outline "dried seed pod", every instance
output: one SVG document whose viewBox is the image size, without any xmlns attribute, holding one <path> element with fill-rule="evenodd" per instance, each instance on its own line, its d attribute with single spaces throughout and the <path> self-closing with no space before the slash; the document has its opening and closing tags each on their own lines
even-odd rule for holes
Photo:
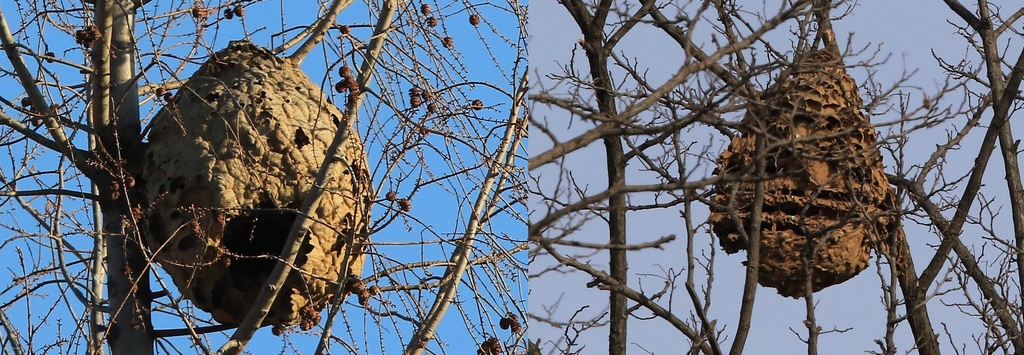
<svg viewBox="0 0 1024 355">
<path fill-rule="evenodd" d="M 29 97 L 25 97 L 21 99 L 21 103 L 20 101 L 22 107 L 25 108 L 32 106 L 32 103 L 30 98 Z"/>
<path fill-rule="evenodd" d="M 394 191 L 389 191 L 386 195 L 386 200 L 391 201 L 395 201 L 397 198 L 397 193 Z"/>
<path fill-rule="evenodd" d="M 471 14 L 469 18 L 469 21 L 471 25 L 475 27 L 479 25 L 481 21 L 480 15 L 478 14 Z"/>
<path fill-rule="evenodd" d="M 366 290 L 365 284 L 361 280 L 357 278 L 350 278 L 346 284 L 346 292 L 355 294 L 360 293 Z"/>
<path fill-rule="evenodd" d="M 454 47 L 454 39 L 451 37 L 444 37 L 442 41 L 444 47 L 450 49 Z"/>
<path fill-rule="evenodd" d="M 229 20 L 233 19 L 234 15 L 234 13 L 231 9 L 225 8 L 223 12 L 223 14 L 224 18 Z"/>
<path fill-rule="evenodd" d="M 425 4 L 421 4 L 420 10 L 423 15 L 430 15 L 432 12 L 431 6 L 429 4 L 423 3 Z"/>
<path fill-rule="evenodd" d="M 167 91 L 168 90 L 164 87 L 158 87 L 155 92 L 156 95 L 162 97 Z"/>
<path fill-rule="evenodd" d="M 512 333 L 519 334 L 522 330 L 522 325 L 519 320 L 519 317 L 515 314 L 511 312 L 507 312 L 506 317 L 509 321 L 510 328 Z"/>
<path fill-rule="evenodd" d="M 173 101 L 173 94 L 169 92 L 166 92 L 163 96 L 164 101 L 167 103 L 172 103 Z"/>
<path fill-rule="evenodd" d="M 354 94 L 358 94 L 360 92 L 360 88 L 357 81 L 352 77 L 349 77 L 345 79 L 346 83 L 350 92 Z"/>
<path fill-rule="evenodd" d="M 438 24 L 438 20 L 434 17 L 428 17 L 426 20 L 426 22 L 427 26 L 432 28 L 437 26 Z"/>
<path fill-rule="evenodd" d="M 347 89 L 352 93 L 349 99 L 352 100 L 354 95 L 356 95 L 360 92 L 360 88 L 355 78 L 352 73 L 351 69 L 346 65 L 339 69 L 339 73 L 343 76 L 342 82 L 346 85 Z"/>
<path fill-rule="evenodd" d="M 509 330 L 516 335 L 522 331 L 522 324 L 518 321 L 518 317 L 510 313 L 506 318 L 502 318 L 499 323 L 501 329 L 505 330 Z"/>
<path fill-rule="evenodd" d="M 357 295 L 360 304 L 365 307 L 369 307 L 369 298 L 377 293 L 373 293 L 372 289 L 376 287 L 376 292 L 379 293 L 379 287 L 374 286 L 368 289 L 363 282 L 354 276 L 350 276 L 349 280 L 346 284 L 346 292 Z"/>
<path fill-rule="evenodd" d="M 298 324 L 300 329 L 307 331 L 313 329 L 316 325 L 320 323 L 321 319 L 320 311 L 317 309 L 309 305 L 306 305 L 300 309 L 299 314 L 300 319 Z"/>
<path fill-rule="evenodd" d="M 497 338 L 491 337 L 481 344 L 479 349 L 478 354 L 493 355 L 497 355 L 503 352 L 500 342 Z"/>
<path fill-rule="evenodd" d="M 337 83 L 336 83 L 334 87 L 336 92 L 339 93 L 343 93 L 348 90 L 348 85 L 345 81 L 341 81 Z"/>
<path fill-rule="evenodd" d="M 351 31 L 351 29 L 349 25 L 343 25 L 340 27 L 340 31 L 341 35 L 346 36 L 344 35 L 349 35 Z"/>
<path fill-rule="evenodd" d="M 401 210 L 405 212 L 410 212 L 412 207 L 411 204 L 410 200 L 406 198 L 402 198 L 397 201 Z"/>
<path fill-rule="evenodd" d="M 190 13 L 193 18 L 202 20 L 206 18 L 215 11 L 213 8 L 203 7 L 204 6 L 195 5 L 190 9 Z"/>
<path fill-rule="evenodd" d="M 91 47 L 96 39 L 100 37 L 100 33 L 97 27 L 90 25 L 91 26 L 86 26 L 79 30 L 75 32 L 74 36 L 76 43 L 80 44 L 86 47 Z"/>
<path fill-rule="evenodd" d="M 432 113 L 436 113 L 437 111 L 437 106 L 435 103 L 431 102 L 427 104 L 427 112 Z"/>
<path fill-rule="evenodd" d="M 121 184 L 117 181 L 112 181 L 107 185 L 105 190 L 100 186 L 101 193 L 105 193 L 110 199 L 115 201 L 119 199 L 121 195 Z"/>
<path fill-rule="evenodd" d="M 240 5 L 236 5 L 233 10 L 234 14 L 240 17 L 243 17 L 244 15 L 244 7 Z"/>
<path fill-rule="evenodd" d="M 46 56 L 45 61 L 49 63 L 53 63 L 54 62 L 53 58 L 55 58 L 55 54 L 52 52 L 46 52 L 44 55 Z"/>
<path fill-rule="evenodd" d="M 471 109 L 476 110 L 480 110 L 484 108 L 484 104 L 483 104 L 482 100 L 478 99 L 474 99 L 476 100 L 473 100 L 470 106 Z"/>
<path fill-rule="evenodd" d="M 420 106 L 421 105 L 423 100 L 420 96 L 421 91 L 418 87 L 414 87 L 409 90 L 410 101 L 411 105 L 415 108 Z"/>
</svg>

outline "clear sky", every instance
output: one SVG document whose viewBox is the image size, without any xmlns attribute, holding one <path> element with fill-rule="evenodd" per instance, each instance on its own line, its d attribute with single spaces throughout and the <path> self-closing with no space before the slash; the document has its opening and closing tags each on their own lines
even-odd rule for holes
<svg viewBox="0 0 1024 355">
<path fill-rule="evenodd" d="M 869 79 L 886 88 L 906 72 L 914 75 L 901 89 L 910 94 L 910 105 L 920 105 L 922 92 L 934 94 L 946 78 L 931 53 L 956 63 L 965 58 L 980 66 L 977 56 L 948 22 L 964 23 L 940 1 L 862 1 L 854 5 L 851 14 L 832 23 L 842 48 L 848 35 L 853 49 L 867 48 L 846 63 L 866 60 L 878 49 L 874 63 L 888 57 L 885 63 L 870 70 L 855 68 L 849 72 L 862 85 Z M 818 324 L 826 330 L 838 329 L 844 332 L 823 335 L 819 341 L 821 354 L 853 354 L 879 350 L 874 341 L 884 336 L 885 314 L 881 304 L 880 281 L 874 265 L 850 281 L 816 293 Z M 629 244 L 644 243 L 673 233 L 681 238 L 662 249 L 629 253 L 629 285 L 649 294 L 663 289 L 666 275 L 685 270 L 684 225 L 677 208 L 627 213 Z M 582 35 L 565 8 L 553 1 L 533 3 L 530 27 L 531 73 L 539 78 L 535 87 L 554 88 L 554 93 L 565 93 L 567 86 L 555 87 L 556 80 L 545 77 L 549 73 L 563 74 L 575 51 L 575 70 L 584 73 L 589 69 L 576 42 Z M 784 354 L 805 352 L 804 301 L 780 297 L 773 289 L 759 288 L 746 354 Z M 590 305 L 576 319 L 590 319 L 606 311 L 607 293 L 586 286 L 591 277 L 579 272 L 566 274 L 549 273 L 531 280 L 530 313 L 541 315 L 552 311 L 556 319 L 565 321 L 583 306 Z M 697 244 L 706 255 L 716 252 L 711 317 L 716 319 L 726 349 L 732 341 L 742 291 L 745 254 L 725 255 L 706 229 L 699 230 Z M 680 67 L 682 50 L 661 32 L 642 24 L 623 40 L 614 53 L 636 63 L 652 84 L 657 87 Z M 977 353 L 972 335 L 985 334 L 980 321 L 942 303 L 965 302 L 962 293 L 953 292 L 929 302 L 932 321 L 946 353 L 966 345 L 967 353 Z M 688 341 L 665 321 L 630 319 L 628 336 L 629 354 L 674 354 L 689 347 Z M 565 162 L 580 186 L 590 195 L 604 189 L 604 148 L 600 141 L 569 155 Z M 946 140 L 946 128 L 962 127 L 967 118 L 958 118 L 944 125 L 912 133 L 907 161 L 924 162 L 937 143 Z M 587 130 L 592 124 L 570 120 L 564 111 L 534 104 L 532 114 L 563 141 Z M 1012 235 L 1005 192 L 998 187 L 1003 176 L 998 154 L 992 161 L 986 178 L 996 190 L 987 193 L 1004 212 L 992 226 L 996 232 Z M 937 244 L 936 234 L 908 220 L 906 230 L 920 269 L 930 256 L 928 244 Z M 971 137 L 962 144 L 964 150 L 952 154 L 946 176 L 959 176 L 967 172 L 981 138 Z M 708 146 L 713 156 L 729 145 L 721 135 L 702 129 L 684 130 L 683 140 Z M 658 302 L 683 319 L 689 319 L 692 307 L 681 285 Z M 584 354 L 607 352 L 607 327 L 585 330 L 578 342 L 585 345 Z M 592 243 L 607 242 L 607 226 L 597 219 L 583 226 L 571 239 Z M 781 2 L 737 1 L 745 17 L 759 24 L 754 13 L 772 15 Z M 764 37 L 777 48 L 791 49 L 795 25 L 792 21 Z M 547 341 L 561 338 L 567 330 L 536 322 L 531 327 L 531 338 Z M 543 190 L 553 188 L 559 175 L 554 164 L 531 171 Z M 638 171 L 642 164 L 635 162 L 630 165 L 626 180 L 634 184 L 652 183 L 651 174 Z M 902 322 L 897 329 L 897 343 L 901 353 L 913 346 L 908 325 Z M 968 246 L 981 247 L 983 231 L 976 226 L 968 226 L 963 237 Z M 712 49 L 707 20 L 699 25 L 695 43 Z M 606 251 L 580 260 L 607 271 Z M 675 6 L 692 9 L 699 4 L 684 1 L 669 3 L 660 0 L 668 17 L 674 14 Z M 534 155 L 552 146 L 544 135 L 536 135 L 530 149 Z M 1023 41 L 1000 42 L 1009 58 L 1015 58 Z M 898 119 L 898 112 L 874 112 L 874 124 Z M 1007 16 L 1019 7 L 1015 1 L 994 2 Z M 694 171 L 693 179 L 710 175 L 712 166 L 706 164 Z M 541 259 L 531 265 L 531 275 L 549 265 L 550 259 Z M 637 194 L 631 197 L 631 203 L 652 202 L 652 195 Z M 706 220 L 706 208 L 698 205 L 694 221 Z M 953 94 L 944 104 L 956 105 L 963 98 Z M 954 278 L 939 289 L 948 291 L 958 280 Z M 892 133 L 889 127 L 879 129 L 881 137 Z M 541 218 L 544 209 L 535 209 L 532 218 Z M 887 156 L 887 170 L 893 172 L 892 159 Z M 636 317 L 650 316 L 650 311 L 640 310 Z M 953 339 L 947 339 L 943 329 L 948 329 Z M 1018 124 L 1014 130 L 1018 137 L 1022 132 Z M 848 8 L 842 5 L 833 16 Z M 964 2 L 972 10 L 977 6 Z"/>
</svg>

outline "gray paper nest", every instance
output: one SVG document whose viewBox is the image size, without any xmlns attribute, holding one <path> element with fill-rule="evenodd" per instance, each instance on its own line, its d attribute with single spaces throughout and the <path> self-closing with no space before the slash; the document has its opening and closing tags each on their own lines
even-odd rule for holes
<svg viewBox="0 0 1024 355">
<path fill-rule="evenodd" d="M 325 98 L 324 93 L 297 67 L 248 42 L 240 41 L 215 54 L 195 73 L 153 120 L 143 177 L 145 197 L 149 203 L 143 230 L 148 247 L 182 294 L 221 323 L 238 325 L 249 311 L 267 277 L 274 268 L 300 205 L 309 191 L 343 113 Z M 347 276 L 359 276 L 363 267 L 369 207 L 372 195 L 365 151 L 356 131 L 351 133 L 343 150 L 347 168 L 327 185 L 320 207 L 310 214 L 316 221 L 304 241 L 291 273 L 262 325 L 284 326 L 299 323 L 306 330 L 319 322 L 319 314 Z M 338 275 L 347 261 L 347 275 Z"/>
</svg>

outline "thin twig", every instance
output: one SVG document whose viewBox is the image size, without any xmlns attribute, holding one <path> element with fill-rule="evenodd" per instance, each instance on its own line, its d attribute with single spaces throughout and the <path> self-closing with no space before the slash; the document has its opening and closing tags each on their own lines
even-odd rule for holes
<svg viewBox="0 0 1024 355">
<path fill-rule="evenodd" d="M 463 275 L 468 267 L 472 246 L 485 214 L 484 210 L 493 198 L 492 191 L 497 182 L 509 172 L 507 168 L 515 157 L 515 152 L 522 137 L 518 133 L 521 108 L 525 106 L 525 97 L 528 86 L 528 74 L 524 72 L 515 95 L 505 134 L 496 152 L 493 163 L 490 167 L 486 177 L 480 186 L 480 191 L 477 197 L 464 234 L 457 243 L 457 246 L 450 260 L 454 265 L 447 268 L 440 288 L 429 311 L 405 348 L 405 355 L 418 355 L 422 354 L 428 342 L 434 338 L 434 332 L 451 304 Z"/>
<path fill-rule="evenodd" d="M 11 349 L 15 355 L 24 355 L 25 352 L 21 344 L 20 333 L 16 327 L 12 325 L 10 320 L 2 309 L 0 309 L 0 324 L 8 335 L 4 342 L 5 343 L 10 344 Z"/>
<path fill-rule="evenodd" d="M 11 126 L 31 139 L 43 145 L 62 153 L 74 161 L 76 166 L 88 176 L 93 171 L 86 162 L 87 153 L 75 148 L 73 144 L 69 141 L 57 119 L 55 113 L 51 110 L 39 88 L 35 84 L 36 80 L 32 75 L 18 50 L 10 28 L 3 13 L 0 8 L 0 42 L 16 72 L 21 83 L 31 101 L 33 108 L 42 114 L 43 123 L 53 138 L 53 142 L 32 131 L 12 126 L 15 121 L 6 116 L 0 116 L 0 123 Z"/>
<path fill-rule="evenodd" d="M 308 55 L 316 45 L 322 41 L 329 28 L 334 25 L 335 20 L 342 10 L 352 4 L 354 0 L 333 0 L 326 13 L 319 17 L 315 24 L 302 32 L 293 41 L 299 40 L 307 35 L 311 34 L 293 54 L 289 56 L 290 60 L 297 65 Z M 287 43 L 279 48 L 286 49 L 291 46 Z"/>
</svg>

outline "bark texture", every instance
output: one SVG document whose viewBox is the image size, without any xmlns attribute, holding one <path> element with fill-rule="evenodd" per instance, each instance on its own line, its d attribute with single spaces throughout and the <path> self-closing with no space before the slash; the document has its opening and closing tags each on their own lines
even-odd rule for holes
<svg viewBox="0 0 1024 355">
<path fill-rule="evenodd" d="M 268 275 L 272 272 L 300 206 L 318 171 L 342 113 L 299 68 L 261 48 L 240 40 L 216 54 L 197 71 L 153 120 L 143 177 L 145 193 L 149 206 L 145 220 L 148 246 L 184 296 L 223 324 L 239 324 L 249 311 Z M 364 148 L 354 131 L 344 148 L 346 172 L 328 184 L 320 207 L 309 213 L 317 222 L 311 227 L 288 279 L 262 325 L 286 326 L 298 323 L 305 330 L 319 323 L 319 314 L 334 293 L 340 276 L 359 276 L 362 269 L 372 191 Z"/>
<path fill-rule="evenodd" d="M 797 298 L 805 295 L 807 274 L 810 269 L 812 292 L 844 282 L 867 268 L 871 250 L 877 247 L 887 251 L 894 238 L 902 238 L 895 195 L 885 176 L 875 130 L 860 109 L 862 102 L 855 82 L 845 70 L 839 52 L 832 47 L 810 53 L 807 59 L 764 94 L 762 102 L 751 102 L 744 119 L 747 129 L 733 139 L 727 150 L 721 153 L 716 174 L 733 180 L 715 185 L 710 223 L 726 253 L 735 253 L 748 247 L 749 243 L 738 230 L 749 223 L 754 195 L 754 179 L 765 178 L 765 195 L 761 222 L 759 284 L 779 290 L 781 295 Z M 766 159 L 765 177 L 753 176 L 754 159 Z M 766 155 L 755 150 L 755 137 L 766 133 L 767 143 Z M 747 181 L 736 182 L 737 177 Z"/>
</svg>

